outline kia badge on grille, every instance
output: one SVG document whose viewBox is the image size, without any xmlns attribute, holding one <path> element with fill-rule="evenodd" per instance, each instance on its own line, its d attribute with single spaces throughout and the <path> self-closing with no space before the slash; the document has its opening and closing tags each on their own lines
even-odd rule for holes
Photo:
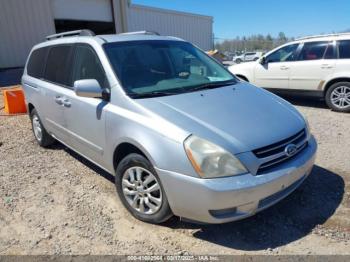
<svg viewBox="0 0 350 262">
<path fill-rule="evenodd" d="M 294 144 L 290 144 L 286 146 L 284 151 L 287 156 L 290 157 L 294 155 L 297 151 L 297 146 Z"/>
</svg>

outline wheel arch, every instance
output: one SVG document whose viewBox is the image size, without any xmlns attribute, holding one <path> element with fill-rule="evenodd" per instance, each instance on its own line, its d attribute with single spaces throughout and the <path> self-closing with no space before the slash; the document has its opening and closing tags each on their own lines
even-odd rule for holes
<svg viewBox="0 0 350 262">
<path fill-rule="evenodd" d="M 329 88 L 334 84 L 340 82 L 349 82 L 350 84 L 350 76 L 348 77 L 340 77 L 334 78 L 330 80 L 324 85 L 324 89 L 323 92 L 324 96 L 325 96 Z"/>
<path fill-rule="evenodd" d="M 113 154 L 113 167 L 115 171 L 118 165 L 121 161 L 124 158 L 128 155 L 132 153 L 136 153 L 141 155 L 144 157 L 153 164 L 155 163 L 148 153 L 146 153 L 144 148 L 131 141 L 123 141 L 118 144 L 115 148 Z"/>
<path fill-rule="evenodd" d="M 35 110 L 35 106 L 31 103 L 28 103 L 27 105 L 29 116 L 34 108 Z"/>
</svg>

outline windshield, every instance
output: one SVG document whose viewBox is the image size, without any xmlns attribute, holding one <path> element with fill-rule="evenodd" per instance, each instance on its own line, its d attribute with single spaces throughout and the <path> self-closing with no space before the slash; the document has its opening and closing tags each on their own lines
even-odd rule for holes
<svg viewBox="0 0 350 262">
<path fill-rule="evenodd" d="M 225 85 L 237 83 L 237 81 L 224 67 L 210 58 L 200 50 L 189 43 L 180 41 L 149 40 L 145 41 L 135 41 L 108 43 L 103 46 L 112 66 L 124 89 L 130 97 L 137 98 L 178 94 L 203 89 L 218 87 Z"/>
</svg>

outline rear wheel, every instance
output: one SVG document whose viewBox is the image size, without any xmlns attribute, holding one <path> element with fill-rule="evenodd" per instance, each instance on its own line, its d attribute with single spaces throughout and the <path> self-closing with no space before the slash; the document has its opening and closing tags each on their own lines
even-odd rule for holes
<svg viewBox="0 0 350 262">
<path fill-rule="evenodd" d="M 37 142 L 40 146 L 45 147 L 52 145 L 55 141 L 55 139 L 49 134 L 47 132 L 43 126 L 36 109 L 33 109 L 30 114 L 30 117 L 32 125 L 32 129 Z"/>
<path fill-rule="evenodd" d="M 340 112 L 350 112 L 350 82 L 339 82 L 330 86 L 326 93 L 325 98 L 327 104 L 332 110 Z"/>
<path fill-rule="evenodd" d="M 144 157 L 138 154 L 132 153 L 125 157 L 119 164 L 117 168 L 115 182 L 118 194 L 123 204 L 133 216 L 142 221 L 155 224 L 163 222 L 169 219 L 172 215 L 167 198 L 159 178 L 150 162 Z"/>
</svg>

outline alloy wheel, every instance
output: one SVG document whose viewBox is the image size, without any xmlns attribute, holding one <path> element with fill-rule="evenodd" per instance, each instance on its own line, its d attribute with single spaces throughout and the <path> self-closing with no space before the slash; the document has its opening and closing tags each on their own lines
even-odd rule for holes
<svg viewBox="0 0 350 262">
<path fill-rule="evenodd" d="M 334 106 L 340 109 L 342 109 L 346 108 L 350 106 L 350 87 L 346 86 L 338 86 L 340 87 L 336 87 L 332 92 L 330 98 L 331 101 Z"/>
<path fill-rule="evenodd" d="M 37 140 L 40 141 L 42 140 L 42 135 L 43 137 L 42 130 L 42 129 L 40 121 L 37 115 L 34 115 L 32 119 L 33 128 L 34 134 Z"/>
<path fill-rule="evenodd" d="M 125 198 L 130 206 L 135 210 L 142 214 L 150 215 L 156 213 L 161 207 L 163 201 L 161 188 L 157 179 L 151 172 L 141 167 L 135 166 L 127 169 L 123 175 L 122 180 L 122 190 Z"/>
</svg>

